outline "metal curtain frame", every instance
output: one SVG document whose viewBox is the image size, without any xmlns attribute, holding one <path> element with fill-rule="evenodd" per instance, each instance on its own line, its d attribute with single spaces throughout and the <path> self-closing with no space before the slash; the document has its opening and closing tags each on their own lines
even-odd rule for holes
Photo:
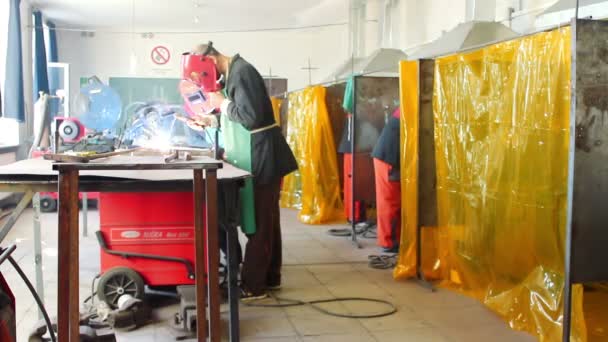
<svg viewBox="0 0 608 342">
<path fill-rule="evenodd" d="M 356 210 L 355 206 L 356 200 L 356 186 L 355 179 L 356 175 L 355 171 L 356 157 L 356 126 L 357 99 L 356 101 L 357 93 L 357 80 L 359 76 L 353 76 L 353 113 L 351 113 L 350 128 L 351 126 L 351 153 L 352 157 L 351 166 L 351 175 L 350 173 L 351 182 L 351 241 L 357 248 L 361 249 L 363 247 L 357 239 L 356 224 L 357 224 L 355 219 L 356 215 Z"/>
<path fill-rule="evenodd" d="M 572 214 L 574 190 L 574 180 L 575 152 L 576 148 L 575 143 L 577 101 L 576 96 L 576 85 L 577 83 L 576 70 L 577 23 L 578 19 L 574 18 L 571 24 L 571 95 L 569 147 L 568 174 L 567 211 L 565 247 L 564 278 L 564 290 L 563 325 L 562 342 L 569 342 L 571 333 L 572 295 L 571 263 L 572 255 Z"/>
<path fill-rule="evenodd" d="M 432 114 L 430 118 L 425 116 L 426 112 L 423 107 L 426 102 L 422 99 L 426 80 L 423 68 L 423 63 L 433 63 L 432 67 L 434 68 L 434 61 L 422 59 L 417 62 L 417 98 L 418 104 L 417 108 L 418 134 L 418 149 L 416 175 L 417 173 L 417 204 L 416 243 L 416 281 L 423 287 L 435 292 L 436 290 L 432 283 L 427 280 L 424 274 L 422 259 L 423 249 L 422 232 L 424 228 L 428 229 L 437 225 L 437 207 L 436 184 L 436 169 L 434 133 L 434 120 Z M 428 182 L 421 180 L 421 174 L 420 170 L 426 166 L 426 164 L 433 165 L 431 172 L 425 172 L 423 177 L 432 177 L 432 181 Z M 421 196 L 421 193 L 426 192 L 430 193 L 434 192 L 435 196 L 430 196 L 431 203 L 421 203 L 421 198 L 426 199 L 426 195 Z M 427 143 L 432 151 L 426 156 L 423 150 Z M 432 222 L 426 222 L 427 217 L 426 212 L 431 212 L 431 218 Z M 431 189 L 422 189 L 426 185 L 431 185 Z M 431 109 L 432 107 L 432 92 L 431 94 Z M 427 161 L 426 157 L 431 158 Z M 431 81 L 434 82 L 434 76 Z M 433 114 L 432 108 L 430 113 Z M 426 226 L 430 223 L 430 227 Z"/>
</svg>

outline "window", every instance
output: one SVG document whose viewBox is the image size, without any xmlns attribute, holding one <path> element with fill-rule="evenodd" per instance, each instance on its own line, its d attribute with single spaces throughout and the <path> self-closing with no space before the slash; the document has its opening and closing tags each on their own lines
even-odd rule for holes
<svg viewBox="0 0 608 342">
<path fill-rule="evenodd" d="M 8 31 L 9 11 L 10 1 L 0 1 L 0 93 L 5 94 L 4 88 L 5 78 L 6 58 Z M 19 144 L 19 124 L 16 120 L 10 119 L 0 118 L 0 146 L 13 146 Z M 4 104 L 4 96 L 2 99 Z"/>
</svg>

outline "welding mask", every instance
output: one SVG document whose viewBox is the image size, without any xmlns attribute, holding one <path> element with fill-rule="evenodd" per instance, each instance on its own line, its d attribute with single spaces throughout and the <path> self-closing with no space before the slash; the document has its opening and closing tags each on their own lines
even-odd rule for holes
<svg viewBox="0 0 608 342">
<path fill-rule="evenodd" d="M 192 117 L 196 115 L 203 115 L 212 113 L 216 109 L 210 103 L 208 93 L 204 92 L 202 88 L 198 85 L 188 80 L 182 80 L 179 84 L 179 90 L 184 100 L 185 104 L 185 109 L 188 115 Z"/>
<path fill-rule="evenodd" d="M 195 84 L 205 93 L 217 92 L 217 91 L 221 90 L 220 75 L 215 64 L 211 58 L 203 54 L 183 53 L 181 62 L 182 72 L 182 78 Z"/>
</svg>

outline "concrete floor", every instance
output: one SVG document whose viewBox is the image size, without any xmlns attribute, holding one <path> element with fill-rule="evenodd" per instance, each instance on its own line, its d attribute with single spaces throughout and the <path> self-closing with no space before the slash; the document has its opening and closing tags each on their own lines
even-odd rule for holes
<svg viewBox="0 0 608 342">
<path fill-rule="evenodd" d="M 241 307 L 241 336 L 243 341 L 383 341 L 414 341 L 418 342 L 435 341 L 465 342 L 488 341 L 535 341 L 530 335 L 513 331 L 499 318 L 476 301 L 446 290 L 431 293 L 412 282 L 394 282 L 390 270 L 374 270 L 367 266 L 367 255 L 379 253 L 373 240 L 363 240 L 364 249 L 356 250 L 346 238 L 329 237 L 326 233 L 328 226 L 308 226 L 298 222 L 294 211 L 283 210 L 282 217 L 284 244 L 284 283 L 280 296 L 308 300 L 341 296 L 361 296 L 389 300 L 398 307 L 398 313 L 390 317 L 371 319 L 354 319 L 338 318 L 321 314 L 308 307 L 294 307 L 285 309 Z M 56 214 L 42 214 L 44 279 L 46 304 L 51 315 L 56 315 L 57 261 L 57 229 Z M 81 301 L 90 294 L 91 279 L 99 272 L 99 249 L 92 233 L 98 229 L 98 213 L 93 211 L 89 213 L 89 235 L 81 239 L 80 257 Z M 18 341 L 26 341 L 29 330 L 38 319 L 35 303 L 13 269 L 6 263 L 1 269 L 15 293 L 17 302 Z M 166 324 L 177 310 L 175 305 L 167 305 L 154 311 L 154 323 L 133 332 L 117 334 L 118 341 L 172 341 L 178 334 Z M 18 247 L 14 255 L 29 277 L 34 282 L 32 227 L 32 210 L 26 210 L 7 238 L 6 242 L 17 242 Z M 324 306 L 336 312 L 374 313 L 384 309 L 375 304 L 352 303 L 337 303 Z M 227 320 L 227 308 L 222 306 L 223 320 Z"/>
</svg>

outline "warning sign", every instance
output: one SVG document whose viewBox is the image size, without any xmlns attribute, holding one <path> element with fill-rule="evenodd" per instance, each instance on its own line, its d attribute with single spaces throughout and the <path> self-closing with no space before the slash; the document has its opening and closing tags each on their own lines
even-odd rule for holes
<svg viewBox="0 0 608 342">
<path fill-rule="evenodd" d="M 153 63 L 159 65 L 164 65 L 168 63 L 170 59 L 171 55 L 169 49 L 164 46 L 157 46 L 152 49 L 151 54 L 151 58 Z"/>
</svg>

